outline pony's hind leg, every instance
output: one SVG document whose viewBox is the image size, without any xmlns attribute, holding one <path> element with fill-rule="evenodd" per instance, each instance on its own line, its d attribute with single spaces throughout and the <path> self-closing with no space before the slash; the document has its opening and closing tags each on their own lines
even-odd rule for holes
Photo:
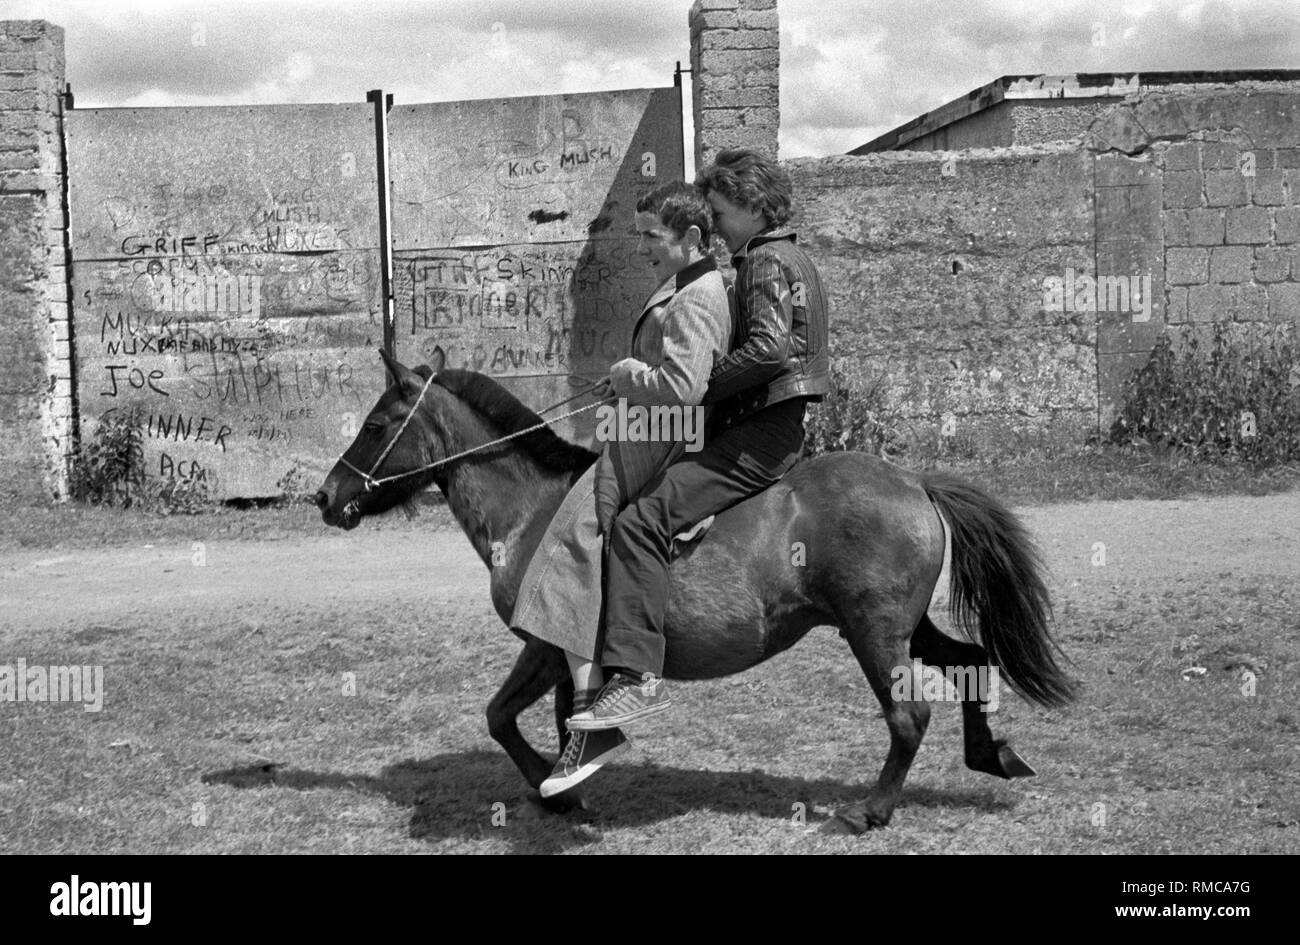
<svg viewBox="0 0 1300 945">
<path fill-rule="evenodd" d="M 1036 773 L 1004 740 L 994 739 L 988 722 L 989 704 L 987 686 L 976 685 L 974 698 L 966 698 L 971 692 L 963 693 L 962 707 L 966 765 L 971 769 L 1005 778 L 1030 776 Z M 922 660 L 924 665 L 934 667 L 956 679 L 993 679 L 987 652 L 977 644 L 955 640 L 942 633 L 927 616 L 923 616 L 912 636 L 911 655 Z"/>
<path fill-rule="evenodd" d="M 930 709 L 927 703 L 918 698 L 906 700 L 894 699 L 892 692 L 898 669 L 908 670 L 908 630 L 896 614 L 885 619 L 877 618 L 856 619 L 844 634 L 882 708 L 890 734 L 890 749 L 876 785 L 865 800 L 837 810 L 834 817 L 822 829 L 835 833 L 858 833 L 888 824 L 901 793 L 902 787 L 928 725 Z"/>
</svg>

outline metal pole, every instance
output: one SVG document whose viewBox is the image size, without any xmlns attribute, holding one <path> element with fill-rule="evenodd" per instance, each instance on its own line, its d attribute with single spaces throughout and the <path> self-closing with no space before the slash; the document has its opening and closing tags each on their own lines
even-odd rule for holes
<svg viewBox="0 0 1300 945">
<path fill-rule="evenodd" d="M 392 96 L 384 94 L 381 89 L 367 91 L 367 101 L 373 103 L 375 115 L 376 155 L 379 208 L 379 248 L 381 267 L 381 300 L 383 324 L 383 347 L 390 357 L 395 357 L 395 318 L 393 288 L 393 270 L 390 232 L 391 228 L 391 210 L 387 118 L 387 114 L 392 105 Z M 397 380 L 390 375 L 389 384 Z"/>
<path fill-rule="evenodd" d="M 693 69 L 683 69 L 678 59 L 674 73 L 674 86 L 680 90 L 679 94 L 680 124 L 682 135 L 682 179 L 689 182 L 694 175 L 688 176 L 688 166 L 692 172 L 696 170 L 693 166 L 694 148 L 693 101 L 687 100 L 687 90 L 682 80 L 683 73 L 692 74 L 693 83 Z M 686 132 L 687 128 L 686 119 L 687 114 L 692 116 L 691 130 L 692 134 L 689 141 Z M 688 161 L 688 149 L 692 160 Z"/>
</svg>

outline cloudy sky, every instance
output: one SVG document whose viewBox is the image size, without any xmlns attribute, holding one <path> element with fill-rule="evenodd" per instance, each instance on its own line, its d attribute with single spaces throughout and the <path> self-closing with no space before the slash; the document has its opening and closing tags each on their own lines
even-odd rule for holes
<svg viewBox="0 0 1300 945">
<path fill-rule="evenodd" d="M 67 74 L 79 107 L 364 101 L 366 89 L 382 87 L 404 103 L 670 85 L 674 62 L 689 60 L 688 0 L 205 0 L 3 0 L 0 18 L 45 18 L 66 28 Z M 1005 74 L 1300 67 L 1300 2 L 1294 0 L 780 0 L 782 157 L 843 153 L 921 113 Z"/>
</svg>

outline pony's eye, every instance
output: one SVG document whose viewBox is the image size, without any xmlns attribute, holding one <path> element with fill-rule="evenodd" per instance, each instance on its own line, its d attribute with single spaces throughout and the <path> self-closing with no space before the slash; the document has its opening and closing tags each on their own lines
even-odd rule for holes
<svg viewBox="0 0 1300 945">
<path fill-rule="evenodd" d="M 385 428 L 383 424 L 377 421 L 368 421 L 363 424 L 363 429 L 368 432 L 375 433 L 381 432 Z"/>
</svg>

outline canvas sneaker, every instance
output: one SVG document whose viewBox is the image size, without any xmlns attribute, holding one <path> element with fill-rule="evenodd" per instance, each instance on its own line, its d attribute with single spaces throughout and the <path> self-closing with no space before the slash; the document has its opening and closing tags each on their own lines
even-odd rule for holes
<svg viewBox="0 0 1300 945">
<path fill-rule="evenodd" d="M 588 732 L 571 732 L 566 746 L 551 774 L 540 786 L 540 794 L 544 799 L 561 793 L 573 787 L 593 774 L 613 757 L 630 747 L 630 740 L 618 729 L 604 731 Z"/>
<path fill-rule="evenodd" d="M 639 680 L 632 676 L 618 672 L 602 689 L 596 700 L 588 710 L 575 714 L 566 723 L 569 730 L 577 732 L 607 730 L 635 722 L 667 709 L 671 703 L 664 680 L 646 672 Z"/>
</svg>

